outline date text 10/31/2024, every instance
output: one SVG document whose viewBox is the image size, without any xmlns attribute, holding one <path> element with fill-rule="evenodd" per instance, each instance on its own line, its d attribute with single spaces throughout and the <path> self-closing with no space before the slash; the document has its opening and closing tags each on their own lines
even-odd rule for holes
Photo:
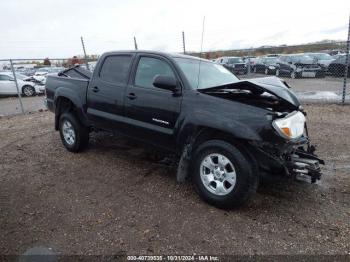
<svg viewBox="0 0 350 262">
<path fill-rule="evenodd" d="M 130 261 L 219 261 L 219 257 L 215 256 L 203 255 L 199 255 L 181 256 L 173 255 L 169 255 L 167 256 L 127 256 L 127 260 Z"/>
</svg>

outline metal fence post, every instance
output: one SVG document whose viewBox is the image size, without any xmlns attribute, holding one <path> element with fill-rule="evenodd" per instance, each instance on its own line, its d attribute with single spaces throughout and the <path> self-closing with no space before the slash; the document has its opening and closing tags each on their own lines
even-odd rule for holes
<svg viewBox="0 0 350 262">
<path fill-rule="evenodd" d="M 251 74 L 251 57 L 250 59 L 251 53 L 251 49 L 249 49 L 248 54 L 248 66 L 247 64 L 248 68 L 247 73 L 250 74 Z"/>
<path fill-rule="evenodd" d="M 136 42 L 136 38 L 134 35 L 134 46 L 135 50 L 138 50 L 137 41 Z"/>
<path fill-rule="evenodd" d="M 343 106 L 345 104 L 346 88 L 348 72 L 349 64 L 349 55 L 350 37 L 350 15 L 349 17 L 348 34 L 347 45 L 346 52 L 346 56 L 344 78 L 343 87 L 342 102 Z"/>
<path fill-rule="evenodd" d="M 81 41 L 83 49 L 85 61 L 86 67 L 88 71 L 89 69 L 89 65 L 88 64 L 87 57 L 86 53 L 85 46 L 83 39 L 83 37 L 81 37 Z"/>
<path fill-rule="evenodd" d="M 11 69 L 13 74 L 14 80 L 16 86 L 17 92 L 19 98 L 21 109 L 23 114 L 25 114 L 24 108 L 23 105 L 21 96 L 20 91 L 18 85 L 17 79 L 13 65 L 12 59 L 10 59 Z"/>
<path fill-rule="evenodd" d="M 184 31 L 182 31 L 182 35 L 183 49 L 183 53 L 186 54 L 185 43 L 185 35 Z"/>
</svg>

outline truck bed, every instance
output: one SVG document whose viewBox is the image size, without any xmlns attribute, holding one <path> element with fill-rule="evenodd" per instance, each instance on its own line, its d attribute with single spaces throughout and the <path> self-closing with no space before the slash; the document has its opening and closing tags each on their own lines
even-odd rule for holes
<svg viewBox="0 0 350 262">
<path fill-rule="evenodd" d="M 51 75 L 48 76 L 46 82 L 46 96 L 47 96 L 46 100 L 47 106 L 50 111 L 54 111 L 54 104 L 55 96 L 57 97 L 61 95 L 65 96 L 69 94 L 69 98 L 73 101 L 76 106 L 82 107 L 86 104 L 87 94 L 87 90 L 89 83 L 90 77 L 86 75 L 79 74 L 79 77 L 71 77 L 68 75 L 73 75 L 71 70 L 65 74 L 61 73 L 57 76 Z M 75 74 L 77 72 L 74 70 Z"/>
</svg>

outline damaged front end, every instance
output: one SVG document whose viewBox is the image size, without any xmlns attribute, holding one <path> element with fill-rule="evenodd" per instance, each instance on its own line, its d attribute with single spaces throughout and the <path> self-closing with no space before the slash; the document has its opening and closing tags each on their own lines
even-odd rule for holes
<svg viewBox="0 0 350 262">
<path fill-rule="evenodd" d="M 321 178 L 322 175 L 320 165 L 325 165 L 324 161 L 315 154 L 315 147 L 310 144 L 308 137 L 302 137 L 299 141 L 295 141 L 284 145 L 278 144 L 252 142 L 251 145 L 255 150 L 255 155 L 258 161 L 260 169 L 263 174 L 274 175 L 279 175 L 283 174 L 287 177 L 314 183 Z"/>
<path fill-rule="evenodd" d="M 277 170 L 280 175 L 282 170 L 284 174 L 290 177 L 294 177 L 299 180 L 302 180 L 314 183 L 321 178 L 321 173 L 320 164 L 324 165 L 324 161 L 315 154 L 315 146 L 311 145 L 310 143 L 305 115 L 307 114 L 300 109 L 292 112 L 286 115 L 279 115 L 278 113 L 272 121 L 273 130 L 278 136 L 282 138 L 279 142 L 251 142 L 251 145 L 255 147 L 259 152 L 256 156 L 263 170 L 265 166 L 269 173 L 273 173 Z"/>
<path fill-rule="evenodd" d="M 263 141 L 249 141 L 250 152 L 254 155 L 258 162 L 261 173 L 266 174 L 279 175 L 283 174 L 288 177 L 294 177 L 299 180 L 303 180 L 313 183 L 320 179 L 321 175 L 320 164 L 324 165 L 324 161 L 315 155 L 315 147 L 310 144 L 306 121 L 306 114 L 295 95 L 284 81 L 275 77 L 268 77 L 249 80 L 242 80 L 236 83 L 206 89 L 201 91 L 202 92 L 210 95 L 259 107 L 268 112 L 266 115 L 268 122 L 257 128 L 258 129 Z"/>
</svg>

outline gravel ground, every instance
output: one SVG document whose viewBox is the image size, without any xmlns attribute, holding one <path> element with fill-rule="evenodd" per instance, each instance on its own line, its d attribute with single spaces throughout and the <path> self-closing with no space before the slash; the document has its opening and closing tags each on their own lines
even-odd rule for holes
<svg viewBox="0 0 350 262">
<path fill-rule="evenodd" d="M 199 200 L 190 183 L 176 184 L 175 168 L 161 163 L 162 156 L 151 149 L 124 138 L 103 133 L 93 134 L 88 151 L 78 154 L 70 153 L 63 148 L 58 133 L 53 130 L 53 114 L 45 112 L 22 116 L 0 118 L 0 254 L 22 254 L 31 247 L 43 246 L 48 247 L 61 254 L 107 254 L 126 253 L 130 255 L 141 254 L 295 254 L 350 254 L 350 149 L 350 107 L 306 105 L 309 117 L 311 135 L 314 143 L 318 145 L 318 153 L 326 162 L 323 180 L 313 185 L 297 182 L 285 184 L 270 184 L 260 188 L 258 192 L 245 207 L 230 211 L 219 210 Z"/>
<path fill-rule="evenodd" d="M 11 97 L 0 97 L 0 116 L 4 116 L 20 114 L 22 113 L 19 99 L 16 95 Z M 45 96 L 35 96 L 31 97 L 22 97 L 22 101 L 25 112 L 33 112 L 46 109 L 45 105 L 44 104 L 44 100 Z"/>
</svg>

